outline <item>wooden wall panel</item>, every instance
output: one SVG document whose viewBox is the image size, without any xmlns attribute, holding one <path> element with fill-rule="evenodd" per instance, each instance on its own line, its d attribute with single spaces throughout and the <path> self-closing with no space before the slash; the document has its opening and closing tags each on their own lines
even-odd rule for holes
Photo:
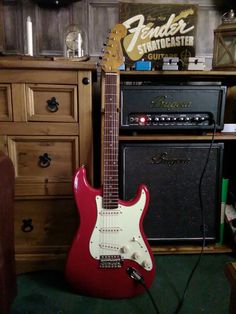
<svg viewBox="0 0 236 314">
<path fill-rule="evenodd" d="M 196 54 L 198 55 L 207 56 L 211 56 L 213 53 L 214 31 L 214 29 L 218 27 L 221 22 L 221 18 L 220 16 L 221 14 L 216 10 L 214 6 L 206 5 L 201 5 L 200 7 L 199 5 L 198 22 L 197 29 L 196 50 Z"/>
<path fill-rule="evenodd" d="M 4 51 L 4 24 L 2 23 L 0 23 L 0 52 Z M 3 21 L 4 20 L 3 11 L 3 4 L 1 0 L 0 3 L 0 21 Z"/>
<path fill-rule="evenodd" d="M 63 37 L 66 25 L 72 24 L 72 11 L 68 8 L 62 8 L 58 10 L 50 10 L 38 7 L 36 7 L 35 12 L 36 12 L 35 17 L 35 31 L 37 35 L 35 39 L 36 49 L 36 55 L 63 55 L 63 48 L 64 46 Z"/>
<path fill-rule="evenodd" d="M 87 15 L 85 11 L 86 6 L 82 0 L 81 2 L 77 2 L 65 7 L 60 8 L 52 10 L 53 9 L 47 9 L 36 6 L 35 9 L 35 31 L 37 35 L 36 38 L 36 55 L 64 55 L 64 35 L 67 27 L 71 24 L 77 24 L 81 28 L 87 32 L 86 25 L 87 21 L 86 17 Z"/>
<path fill-rule="evenodd" d="M 103 47 L 103 43 L 106 43 L 106 39 L 109 31 L 118 21 L 118 5 L 116 2 L 96 1 L 89 1 L 88 6 L 88 25 L 89 43 L 89 47 L 90 55 L 95 56 L 101 55 L 101 51 Z"/>
<path fill-rule="evenodd" d="M 9 53 L 23 53 L 23 39 L 22 18 L 22 9 L 21 4 L 17 1 L 4 1 L 3 12 L 4 14 L 4 18 L 2 22 L 3 24 L 5 38 L 4 42 L 4 46 L 5 50 Z"/>
<path fill-rule="evenodd" d="M 89 47 L 89 51 L 90 55 L 95 57 L 100 55 L 103 44 L 106 40 L 108 30 L 112 28 L 119 20 L 119 0 L 81 0 L 63 8 L 51 9 L 40 8 L 31 0 L 6 0 L 3 1 L 4 15 L 4 20 L 2 24 L 5 28 L 5 37 L 1 45 L 1 30 L 0 33 L 0 50 L 4 43 L 7 52 L 14 53 L 26 51 L 26 19 L 29 14 L 32 18 L 34 30 L 34 45 L 35 55 L 63 55 L 64 46 L 63 37 L 64 31 L 67 25 L 74 23 L 78 24 L 88 33 Z M 220 18 L 224 9 L 224 0 L 186 0 L 184 1 L 178 1 L 178 3 L 195 4 L 199 5 L 199 11 L 197 29 L 196 51 L 198 55 L 212 56 L 213 50 L 213 42 L 214 30 L 221 22 Z M 143 3 L 172 3 L 177 4 L 175 0 L 151 0 L 147 1 L 141 0 L 123 0 L 124 2 Z"/>
</svg>

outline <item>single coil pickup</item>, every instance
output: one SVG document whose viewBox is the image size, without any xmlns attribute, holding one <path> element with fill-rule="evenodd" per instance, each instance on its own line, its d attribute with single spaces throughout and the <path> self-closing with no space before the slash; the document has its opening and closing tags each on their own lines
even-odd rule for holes
<svg viewBox="0 0 236 314">
<path fill-rule="evenodd" d="M 100 248 L 108 250 L 113 250 L 117 251 L 120 250 L 120 246 L 115 244 L 107 243 L 100 243 L 99 246 Z"/>
<path fill-rule="evenodd" d="M 123 263 L 123 260 L 120 255 L 101 255 L 99 259 L 99 267 L 102 268 L 121 268 Z"/>
<path fill-rule="evenodd" d="M 105 216 L 117 216 L 123 213 L 122 212 L 121 210 L 103 210 L 99 212 L 100 215 Z"/>
<path fill-rule="evenodd" d="M 119 227 L 102 227 L 104 228 L 100 228 L 99 231 L 102 233 L 118 233 L 123 230 Z"/>
</svg>

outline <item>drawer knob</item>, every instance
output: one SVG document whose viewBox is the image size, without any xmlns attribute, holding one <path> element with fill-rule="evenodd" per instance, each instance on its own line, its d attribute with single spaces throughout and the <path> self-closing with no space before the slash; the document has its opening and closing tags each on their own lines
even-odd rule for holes
<svg viewBox="0 0 236 314">
<path fill-rule="evenodd" d="M 32 224 L 32 219 L 23 219 L 22 222 L 23 223 L 21 228 L 23 232 L 27 233 L 33 231 L 34 228 Z"/>
<path fill-rule="evenodd" d="M 47 153 L 42 154 L 44 155 L 39 156 L 39 166 L 43 168 L 46 168 L 50 166 L 51 162 L 52 159 L 51 159 Z"/>
<path fill-rule="evenodd" d="M 82 79 L 82 83 L 85 85 L 88 85 L 90 82 L 89 78 L 85 77 Z"/>
<path fill-rule="evenodd" d="M 59 103 L 57 102 L 55 97 L 53 97 L 49 100 L 47 100 L 47 107 L 50 112 L 54 112 L 58 111 L 58 109 Z"/>
</svg>

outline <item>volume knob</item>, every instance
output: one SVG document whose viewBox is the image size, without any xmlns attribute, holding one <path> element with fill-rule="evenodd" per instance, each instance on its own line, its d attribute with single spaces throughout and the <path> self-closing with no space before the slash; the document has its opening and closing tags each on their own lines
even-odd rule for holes
<svg viewBox="0 0 236 314">
<path fill-rule="evenodd" d="M 127 253 L 129 249 L 130 248 L 126 245 L 125 245 L 123 246 L 122 246 L 120 250 L 121 250 L 122 253 Z"/>
</svg>

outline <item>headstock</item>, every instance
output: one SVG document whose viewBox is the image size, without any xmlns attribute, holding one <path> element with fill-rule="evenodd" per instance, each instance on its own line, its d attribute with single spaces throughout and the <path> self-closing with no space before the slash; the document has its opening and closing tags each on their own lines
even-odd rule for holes
<svg viewBox="0 0 236 314">
<path fill-rule="evenodd" d="M 102 59 L 101 66 L 103 71 L 106 72 L 116 72 L 118 71 L 118 67 L 123 64 L 123 53 L 121 45 L 121 39 L 125 37 L 127 31 L 126 27 L 122 24 L 116 24 L 114 28 L 111 31 L 104 51 L 104 55 Z"/>
</svg>

